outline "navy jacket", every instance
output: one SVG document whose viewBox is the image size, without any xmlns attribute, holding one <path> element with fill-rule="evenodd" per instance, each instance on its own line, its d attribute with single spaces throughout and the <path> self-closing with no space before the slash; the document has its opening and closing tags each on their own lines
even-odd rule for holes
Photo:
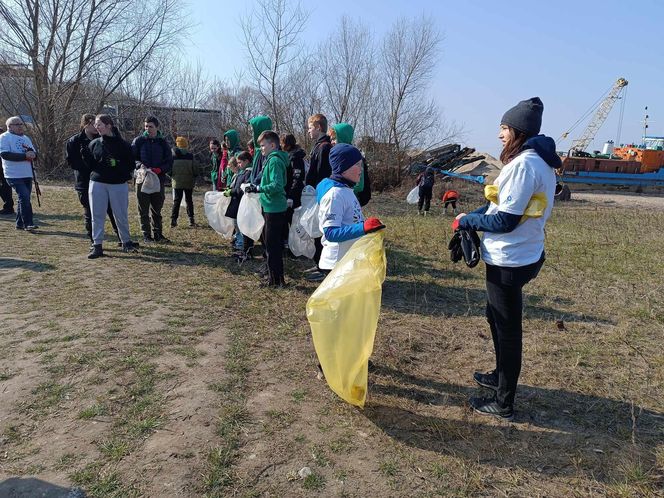
<svg viewBox="0 0 664 498">
<path fill-rule="evenodd" d="M 172 172 L 173 158 L 172 151 L 160 133 L 154 138 L 149 137 L 144 133 L 135 138 L 132 144 L 132 149 L 136 163 L 136 169 L 139 169 L 142 164 L 149 168 L 160 168 L 162 172 L 158 175 L 162 184 L 166 174 Z"/>
</svg>

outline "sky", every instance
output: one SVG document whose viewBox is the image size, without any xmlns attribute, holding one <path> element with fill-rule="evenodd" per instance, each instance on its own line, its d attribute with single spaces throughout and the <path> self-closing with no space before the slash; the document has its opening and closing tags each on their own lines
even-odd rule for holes
<svg viewBox="0 0 664 498">
<path fill-rule="evenodd" d="M 495 155 L 499 154 L 498 127 L 503 113 L 519 101 L 538 95 L 545 104 L 542 132 L 557 140 L 622 76 L 629 81 L 625 96 L 621 143 L 640 143 L 643 132 L 644 107 L 648 105 L 649 135 L 664 135 L 664 0 L 636 0 L 629 2 L 614 0 L 559 0 L 555 2 L 464 0 L 450 1 L 336 0 L 332 2 L 302 2 L 303 7 L 311 14 L 302 36 L 302 43 L 314 46 L 334 32 L 342 15 L 348 15 L 369 25 L 375 37 L 381 37 L 399 18 L 424 16 L 432 19 L 444 36 L 429 93 L 442 108 L 444 119 L 462 126 L 465 131 L 459 143 Z M 229 80 L 247 64 L 241 41 L 240 17 L 251 9 L 254 1 L 189 0 L 189 8 L 195 27 L 183 50 L 190 60 L 200 60 L 210 75 Z M 588 150 L 600 150 L 604 142 L 617 139 L 620 105 L 618 101 Z M 567 150 L 572 139 L 579 136 L 585 127 L 585 123 L 574 130 L 566 141 L 559 142 L 558 150 Z M 432 123 L 431 134 L 436 135 L 436 123 Z"/>
</svg>

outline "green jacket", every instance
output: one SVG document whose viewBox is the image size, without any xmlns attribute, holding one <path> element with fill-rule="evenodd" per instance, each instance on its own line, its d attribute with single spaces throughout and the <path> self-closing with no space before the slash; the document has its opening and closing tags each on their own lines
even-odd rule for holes
<svg viewBox="0 0 664 498">
<path fill-rule="evenodd" d="M 230 146 L 229 147 L 229 151 L 232 152 L 238 151 L 238 154 L 242 149 L 240 146 L 240 142 L 238 132 L 234 129 L 230 129 L 224 133 L 224 137 L 228 137 Z"/>
<path fill-rule="evenodd" d="M 354 133 L 353 127 L 347 123 L 340 123 L 332 125 L 332 127 L 336 134 L 336 139 L 337 143 L 341 143 L 352 144 Z M 366 163 L 363 159 L 363 169 L 360 176 L 360 180 L 358 182 L 353 188 L 354 193 L 357 194 L 361 193 L 364 189 L 365 185 L 365 178 L 364 170 L 366 167 Z"/>
<path fill-rule="evenodd" d="M 287 211 L 287 202 L 285 189 L 287 178 L 287 168 L 289 164 L 289 155 L 285 152 L 280 150 L 276 150 L 268 155 L 263 171 L 260 186 L 260 201 L 265 213 L 278 213 Z"/>
<path fill-rule="evenodd" d="M 194 180 L 197 175 L 196 169 L 194 164 L 193 155 L 185 149 L 176 148 L 172 150 L 174 159 L 171 173 L 170 174 L 172 182 L 172 188 L 177 189 L 194 189 Z"/>
</svg>

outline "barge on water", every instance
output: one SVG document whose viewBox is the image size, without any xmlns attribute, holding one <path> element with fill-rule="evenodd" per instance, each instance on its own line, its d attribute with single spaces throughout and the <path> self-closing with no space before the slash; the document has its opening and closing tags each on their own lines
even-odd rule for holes
<svg viewBox="0 0 664 498">
<path fill-rule="evenodd" d="M 641 187 L 664 186 L 664 137 L 645 136 L 642 145 L 637 146 L 632 144 L 614 148 L 612 142 L 607 142 L 601 154 L 597 152 L 593 154 L 575 151 L 562 156 L 563 164 L 561 170 L 562 181 L 570 184 L 607 185 L 631 187 Z"/>
</svg>

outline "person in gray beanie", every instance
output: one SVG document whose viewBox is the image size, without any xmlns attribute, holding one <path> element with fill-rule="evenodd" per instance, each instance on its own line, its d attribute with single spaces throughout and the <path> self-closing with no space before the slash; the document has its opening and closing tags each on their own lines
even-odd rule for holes
<svg viewBox="0 0 664 498">
<path fill-rule="evenodd" d="M 554 139 L 539 134 L 542 122 L 543 104 L 537 96 L 520 102 L 505 113 L 501 120 L 499 138 L 504 146 L 500 158 L 504 165 L 494 184 L 498 186 L 497 199 L 473 212 L 459 214 L 452 225 L 453 230 L 460 229 L 482 231 L 481 256 L 485 263 L 487 299 L 486 314 L 492 335 L 495 353 L 495 369 L 486 373 L 474 372 L 473 379 L 491 392 L 491 396 L 470 398 L 470 406 L 476 413 L 510 420 L 513 416 L 515 399 L 522 360 L 522 324 L 523 302 L 522 287 L 537 276 L 545 261 L 544 242 L 544 229 L 553 207 L 556 182 L 555 169 L 561 167 L 561 159 L 557 154 Z M 535 193 L 546 196 L 546 205 L 542 217 L 525 217 L 524 212 Z"/>
</svg>

